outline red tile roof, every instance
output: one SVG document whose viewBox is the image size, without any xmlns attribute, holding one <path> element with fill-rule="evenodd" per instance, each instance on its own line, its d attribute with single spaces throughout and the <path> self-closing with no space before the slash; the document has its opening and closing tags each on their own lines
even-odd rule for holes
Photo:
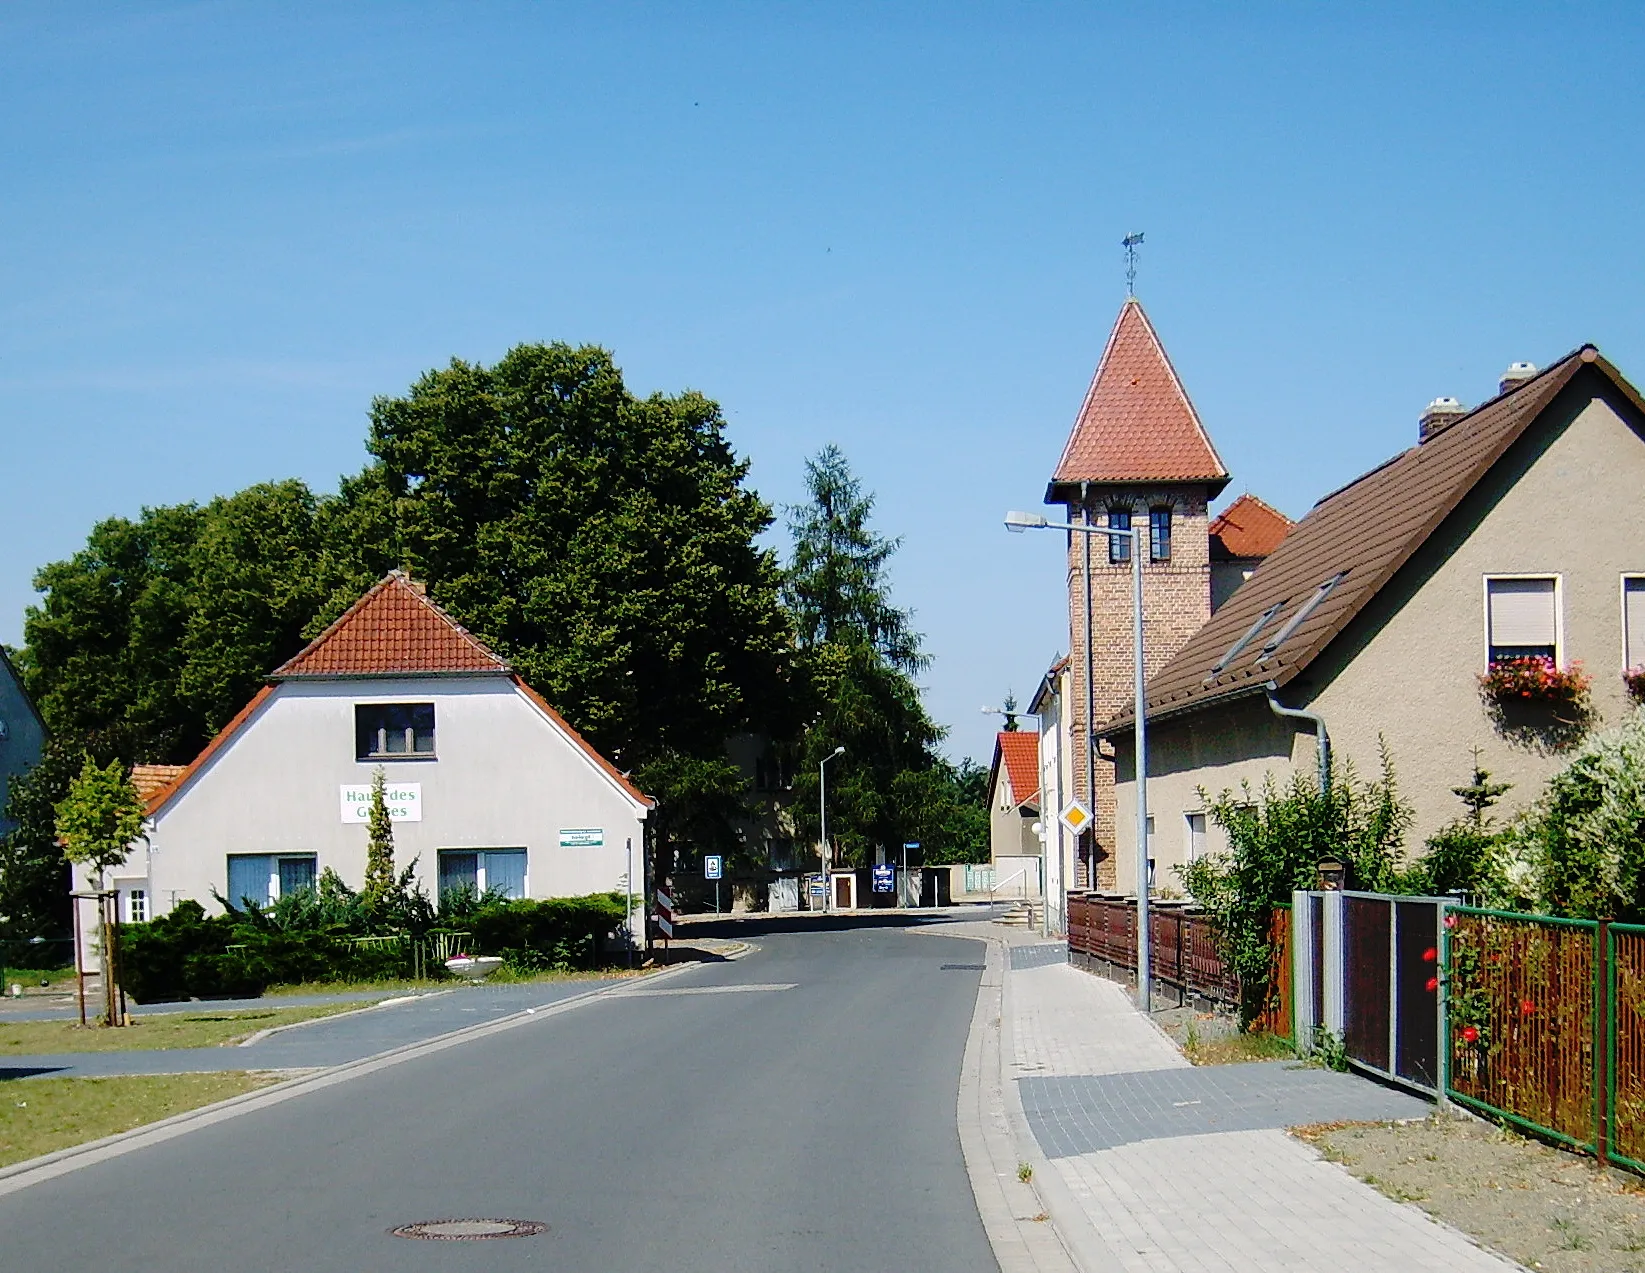
<svg viewBox="0 0 1645 1273">
<path fill-rule="evenodd" d="M 371 589 L 310 644 L 271 674 L 273 680 L 300 677 L 341 677 L 420 674 L 510 673 L 510 667 L 425 595 L 423 588 L 402 571 L 393 571 Z"/>
<path fill-rule="evenodd" d="M 1122 307 L 1048 489 L 1047 502 L 1066 502 L 1066 487 L 1080 482 L 1117 483 L 1144 481 L 1205 481 L 1220 490 L 1229 477 L 1140 303 L 1132 296 Z"/>
<path fill-rule="evenodd" d="M 1012 796 L 1018 807 L 1034 802 L 1039 794 L 1039 775 L 1038 736 L 1036 732 L 1018 731 L 1002 731 L 997 734 L 994 767 L 997 771 L 1002 759 L 1011 785 Z"/>
<path fill-rule="evenodd" d="M 186 766 L 163 764 L 133 764 L 130 775 L 132 784 L 139 798 L 146 803 L 154 796 L 168 787 L 184 772 Z"/>
<path fill-rule="evenodd" d="M 1285 515 L 1251 494 L 1245 492 L 1209 524 L 1212 560 L 1265 558 L 1277 548 L 1293 524 Z"/>
</svg>

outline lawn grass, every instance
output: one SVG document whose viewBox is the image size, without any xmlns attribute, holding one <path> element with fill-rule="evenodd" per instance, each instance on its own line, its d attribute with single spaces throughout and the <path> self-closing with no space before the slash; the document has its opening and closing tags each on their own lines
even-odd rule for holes
<svg viewBox="0 0 1645 1273">
<path fill-rule="evenodd" d="M 450 989 L 468 984 L 460 978 L 446 977 L 437 979 L 354 982 L 349 981 L 304 983 L 269 987 L 264 994 L 265 999 L 293 996 L 395 992 L 408 994 Z M 582 971 L 550 971 L 518 973 L 505 967 L 490 975 L 483 985 L 550 983 L 601 980 L 639 975 L 643 970 L 620 967 Z"/>
<path fill-rule="evenodd" d="M 73 989 L 76 973 L 72 967 L 66 968 L 35 969 L 15 967 L 6 965 L 0 978 L 0 984 L 8 996 L 10 984 L 20 984 L 26 991 L 54 987 Z"/>
<path fill-rule="evenodd" d="M 131 1026 L 122 1028 L 80 1027 L 77 1022 L 45 1021 L 0 1023 L 0 1057 L 43 1054 L 196 1048 L 232 1044 L 259 1030 L 329 1016 L 370 1005 L 365 1001 L 286 1007 L 259 1005 L 244 1010 L 135 1015 Z"/>
<path fill-rule="evenodd" d="M 1285 1059 L 1294 1060 L 1296 1055 L 1293 1045 L 1288 1041 L 1267 1033 L 1255 1031 L 1190 1040 L 1184 1046 L 1184 1053 L 1195 1066 L 1231 1064 Z"/>
<path fill-rule="evenodd" d="M 0 1166 L 5 1166 L 146 1124 L 281 1081 L 281 1076 L 265 1072 L 223 1072 L 219 1073 L 91 1078 L 27 1078 L 0 1083 Z"/>
</svg>

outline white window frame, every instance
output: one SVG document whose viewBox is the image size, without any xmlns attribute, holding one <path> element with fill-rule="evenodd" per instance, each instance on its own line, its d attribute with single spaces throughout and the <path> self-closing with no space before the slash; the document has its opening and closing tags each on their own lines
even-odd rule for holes
<svg viewBox="0 0 1645 1273">
<path fill-rule="evenodd" d="M 1628 585 L 1629 581 L 1645 581 L 1645 572 L 1626 571 L 1621 573 L 1619 580 L 1619 606 L 1620 614 L 1622 671 L 1628 671 L 1632 665 L 1628 662 L 1629 640 L 1627 603 Z M 1645 643 L 1645 634 L 1642 634 L 1642 643 Z"/>
<path fill-rule="evenodd" d="M 149 911 L 146 888 L 130 888 L 125 891 L 124 902 L 124 923 L 144 923 L 148 921 Z M 137 912 L 139 901 L 142 913 L 139 917 Z"/>
<path fill-rule="evenodd" d="M 1189 863 L 1196 861 L 1208 851 L 1209 820 L 1206 812 L 1202 810 L 1190 810 L 1183 813 L 1183 823 L 1185 839 L 1184 860 Z M 1200 832 L 1202 839 L 1201 853 L 1196 854 L 1194 844 L 1193 818 L 1201 819 L 1203 826 Z"/>
<path fill-rule="evenodd" d="M 1534 580 L 1549 580 L 1553 582 L 1555 666 L 1561 669 L 1566 668 L 1566 652 L 1563 595 L 1563 575 L 1557 572 L 1543 571 L 1523 572 L 1495 572 L 1482 575 L 1481 612 L 1484 669 L 1489 670 L 1491 649 L 1490 584 L 1497 581 Z"/>
</svg>

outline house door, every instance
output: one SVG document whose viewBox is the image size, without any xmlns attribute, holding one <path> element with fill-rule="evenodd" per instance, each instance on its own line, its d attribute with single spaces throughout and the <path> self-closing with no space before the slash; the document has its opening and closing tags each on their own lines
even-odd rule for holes
<svg viewBox="0 0 1645 1273">
<path fill-rule="evenodd" d="M 836 909 L 855 909 L 855 877 L 847 874 L 838 874 L 833 877 L 834 895 L 834 905 Z"/>
</svg>

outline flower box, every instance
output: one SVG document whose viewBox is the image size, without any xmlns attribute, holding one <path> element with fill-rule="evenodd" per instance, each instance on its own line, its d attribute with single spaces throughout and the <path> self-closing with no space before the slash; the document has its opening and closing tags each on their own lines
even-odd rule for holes
<svg viewBox="0 0 1645 1273">
<path fill-rule="evenodd" d="M 1490 705 L 1503 706 L 1518 703 L 1541 703 L 1560 710 L 1559 714 L 1582 714 L 1587 704 L 1591 681 L 1578 662 L 1573 661 L 1567 669 L 1561 669 L 1548 657 L 1535 657 L 1494 662 L 1479 678 L 1480 694 Z"/>
</svg>

